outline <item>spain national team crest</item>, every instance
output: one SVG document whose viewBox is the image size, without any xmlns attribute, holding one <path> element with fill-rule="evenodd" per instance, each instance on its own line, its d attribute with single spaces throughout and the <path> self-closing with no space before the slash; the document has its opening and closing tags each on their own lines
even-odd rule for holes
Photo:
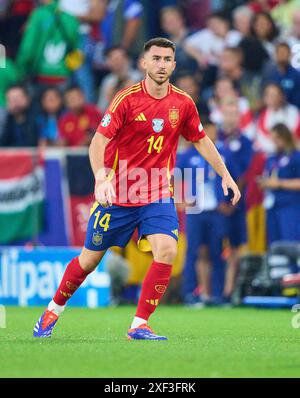
<svg viewBox="0 0 300 398">
<path fill-rule="evenodd" d="M 169 112 L 169 121 L 172 127 L 172 128 L 176 128 L 179 121 L 179 109 L 170 109 Z"/>
<path fill-rule="evenodd" d="M 93 236 L 92 241 L 95 246 L 100 246 L 102 243 L 103 238 L 103 234 L 98 233 L 100 232 L 96 232 L 92 234 L 94 235 Z"/>
<path fill-rule="evenodd" d="M 159 133 L 163 130 L 164 126 L 164 120 L 162 119 L 153 119 L 152 121 L 152 125 L 154 132 Z"/>
</svg>

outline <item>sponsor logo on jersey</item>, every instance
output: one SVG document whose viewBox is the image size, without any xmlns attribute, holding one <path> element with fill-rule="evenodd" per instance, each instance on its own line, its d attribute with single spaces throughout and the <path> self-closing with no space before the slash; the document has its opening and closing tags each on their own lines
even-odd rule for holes
<svg viewBox="0 0 300 398">
<path fill-rule="evenodd" d="M 152 121 L 152 125 L 154 132 L 159 133 L 163 130 L 164 126 L 164 120 L 162 119 L 153 119 Z"/>
<path fill-rule="evenodd" d="M 103 236 L 103 234 L 101 234 L 98 232 L 94 232 L 93 234 L 92 241 L 95 246 L 98 246 L 102 244 Z"/>
<path fill-rule="evenodd" d="M 156 284 L 155 289 L 158 293 L 163 294 L 165 292 L 167 287 L 164 285 L 157 285 Z"/>
<path fill-rule="evenodd" d="M 147 119 L 144 114 L 145 113 L 140 113 L 135 119 L 135 121 L 147 121 Z"/>
<path fill-rule="evenodd" d="M 169 110 L 169 121 L 172 127 L 172 128 L 176 128 L 179 121 L 179 109 L 176 109 L 174 108 Z"/>
<path fill-rule="evenodd" d="M 110 114 L 106 114 L 103 118 L 101 122 L 101 126 L 104 127 L 108 127 L 111 122 L 111 116 Z"/>
</svg>

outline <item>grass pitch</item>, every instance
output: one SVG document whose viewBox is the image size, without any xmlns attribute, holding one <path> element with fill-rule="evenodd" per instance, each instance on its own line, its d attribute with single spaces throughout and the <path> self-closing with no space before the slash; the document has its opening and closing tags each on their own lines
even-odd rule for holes
<svg viewBox="0 0 300 398">
<path fill-rule="evenodd" d="M 291 322 L 293 314 L 288 310 L 224 309 L 220 308 L 190 309 L 179 307 L 165 307 L 161 306 L 152 318 L 151 326 L 159 333 L 169 336 L 168 342 L 134 341 L 127 341 L 125 337 L 126 331 L 134 312 L 134 307 L 124 307 L 93 310 L 89 309 L 67 308 L 57 324 L 52 339 L 32 339 L 32 329 L 43 308 L 23 308 L 7 307 L 7 329 L 0 329 L 0 377 L 183 377 L 300 377 L 300 329 L 292 329 Z"/>
</svg>

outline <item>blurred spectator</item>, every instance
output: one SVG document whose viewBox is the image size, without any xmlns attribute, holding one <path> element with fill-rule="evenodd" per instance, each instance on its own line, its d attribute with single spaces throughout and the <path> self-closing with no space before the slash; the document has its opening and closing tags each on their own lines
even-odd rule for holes
<svg viewBox="0 0 300 398">
<path fill-rule="evenodd" d="M 182 9 L 187 20 L 187 24 L 191 29 L 196 30 L 203 29 L 205 26 L 207 17 L 211 11 L 211 0 L 178 0 L 177 2 L 180 8 Z"/>
<path fill-rule="evenodd" d="M 226 97 L 237 97 L 238 101 L 238 105 L 240 116 L 240 120 L 239 127 L 242 132 L 250 139 L 254 139 L 255 133 L 255 127 L 254 118 L 250 108 L 248 100 L 244 97 L 239 96 L 237 91 L 236 91 L 232 81 L 227 77 L 220 77 L 216 82 L 214 92 L 214 96 L 209 100 L 210 118 L 213 122 L 219 126 L 223 124 L 222 100 Z"/>
<path fill-rule="evenodd" d="M 101 115 L 98 109 L 94 105 L 86 103 L 84 95 L 79 86 L 72 86 L 67 89 L 65 93 L 65 100 L 66 112 L 59 120 L 60 144 L 68 146 L 88 146 L 101 120 Z"/>
<path fill-rule="evenodd" d="M 274 125 L 280 123 L 285 123 L 298 140 L 300 137 L 300 114 L 298 108 L 295 106 L 287 103 L 285 97 L 283 90 L 277 83 L 268 83 L 264 89 L 263 99 L 265 107 L 260 113 L 257 124 L 257 131 L 256 144 L 259 149 L 267 153 L 271 153 L 275 151 L 274 143 L 271 137 L 270 132 Z"/>
<path fill-rule="evenodd" d="M 100 87 L 99 93 L 98 106 L 104 113 L 109 104 L 117 92 L 118 91 L 137 82 L 143 78 L 143 75 L 137 70 L 132 68 L 130 59 L 125 49 L 119 46 L 115 46 L 108 50 L 106 54 L 107 60 L 107 64 L 111 73 L 106 76 L 103 80 Z"/>
<path fill-rule="evenodd" d="M 35 79 L 38 84 L 42 85 L 49 85 L 66 83 L 73 69 L 79 65 L 70 65 L 70 58 L 67 57 L 78 48 L 78 23 L 76 18 L 62 11 L 58 7 L 57 0 L 42 0 L 46 4 L 35 9 L 30 17 L 21 43 L 17 59 L 17 65 L 19 69 L 23 73 L 24 77 Z"/>
<path fill-rule="evenodd" d="M 288 44 L 284 42 L 279 42 L 276 47 L 275 63 L 266 74 L 265 81 L 272 81 L 278 83 L 282 88 L 285 94 L 287 101 L 292 104 L 300 108 L 300 72 L 293 67 L 290 62 L 291 58 L 291 52 L 290 48 Z"/>
<path fill-rule="evenodd" d="M 58 120 L 62 113 L 63 107 L 63 101 L 62 96 L 58 88 L 54 87 L 50 87 L 43 92 L 41 99 L 41 107 L 42 109 L 40 115 L 38 115 L 37 120 L 39 128 L 40 145 L 42 146 L 53 145 L 57 143 L 59 138 Z"/>
<path fill-rule="evenodd" d="M 80 23 L 79 30 L 80 35 L 79 46 L 83 53 L 84 57 L 84 61 L 82 65 L 74 74 L 75 79 L 77 83 L 81 88 L 85 95 L 87 102 L 94 102 L 95 92 L 95 87 L 93 72 L 93 60 L 96 42 L 92 34 L 96 23 L 98 26 L 104 17 L 106 12 L 107 0 L 59 0 L 60 9 L 65 12 L 74 16 L 77 17 Z"/>
<path fill-rule="evenodd" d="M 197 70 L 197 64 L 195 60 L 186 53 L 184 47 L 184 42 L 187 37 L 191 35 L 191 31 L 187 27 L 184 19 L 184 15 L 178 7 L 166 7 L 161 10 L 161 26 L 165 36 L 166 34 L 176 45 L 176 69 L 174 73 L 180 72 L 193 73 Z"/>
<path fill-rule="evenodd" d="M 300 153 L 296 148 L 293 135 L 286 125 L 282 124 L 275 124 L 272 129 L 270 135 L 276 153 L 267 159 L 264 177 L 259 180 L 261 186 L 265 192 L 265 196 L 264 205 L 267 211 L 267 229 L 268 243 L 281 240 L 298 242 L 300 239 L 300 205 Z"/>
<path fill-rule="evenodd" d="M 207 119 L 209 114 L 209 110 L 207 105 L 205 101 L 203 101 L 200 94 L 201 92 L 200 85 L 194 76 L 188 75 L 183 74 L 183 75 L 177 77 L 175 84 L 177 87 L 185 92 L 189 95 L 190 95 L 193 100 L 194 101 L 201 118 L 203 119 Z"/>
<path fill-rule="evenodd" d="M 233 47 L 237 46 L 241 39 L 241 35 L 238 31 L 230 30 L 230 21 L 221 13 L 216 12 L 210 15 L 207 20 L 207 27 L 195 33 L 187 38 L 185 42 L 185 49 L 189 55 L 191 55 L 198 63 L 201 68 L 205 68 L 210 65 L 217 65 L 219 62 L 219 57 L 225 47 Z"/>
<path fill-rule="evenodd" d="M 265 11 L 265 12 L 269 12 L 280 3 L 281 0 L 258 0 L 254 1 L 251 1 L 249 4 L 249 8 L 255 12 L 256 13 L 262 12 Z"/>
<path fill-rule="evenodd" d="M 274 21 L 271 16 L 268 12 L 259 12 L 254 15 L 252 21 L 251 28 L 251 32 L 254 37 L 260 40 L 270 57 L 274 56 L 275 51 L 274 40 L 279 36 L 279 31 Z"/>
<path fill-rule="evenodd" d="M 189 145 L 181 157 L 177 167 L 191 170 L 193 174 L 189 177 L 185 175 L 185 184 L 188 193 L 196 195 L 198 203 L 198 212 L 195 214 L 187 214 L 186 219 L 186 230 L 187 246 L 185 262 L 183 271 L 182 290 L 184 302 L 189 305 L 199 303 L 199 297 L 196 293 L 196 289 L 200 281 L 201 289 L 201 301 L 205 303 L 216 301 L 220 302 L 223 294 L 224 284 L 224 274 L 225 264 L 221 257 L 223 242 L 226 231 L 224 219 L 224 215 L 218 211 L 218 199 L 216 193 L 216 186 L 221 184 L 221 180 L 212 168 L 199 154 L 193 145 Z M 205 125 L 205 131 L 214 143 L 217 139 L 216 126 L 209 121 Z M 199 182 L 196 178 L 196 169 L 199 173 L 200 168 L 203 173 Z M 195 203 L 193 207 L 195 210 Z"/>
<path fill-rule="evenodd" d="M 240 48 L 236 47 L 237 48 L 226 48 L 223 52 L 220 57 L 219 74 L 220 78 L 224 76 L 228 78 L 233 82 L 234 86 L 240 94 L 248 100 L 250 105 L 250 109 L 254 112 L 261 108 L 261 103 L 260 99 L 261 95 L 261 83 L 262 79 L 260 75 L 254 74 L 250 72 L 243 68 L 243 52 Z"/>
<path fill-rule="evenodd" d="M 292 28 L 284 32 L 283 37 L 284 41 L 286 41 L 289 45 L 291 49 L 292 54 L 292 58 L 291 62 L 293 67 L 299 70 L 300 70 L 300 9 L 298 9 L 293 15 L 292 24 Z"/>
<path fill-rule="evenodd" d="M 32 110 L 30 103 L 30 99 L 28 94 L 24 87 L 16 85 L 9 88 L 6 94 L 8 116 L 5 124 L 3 133 L 0 142 L 0 146 L 7 147 L 34 147 L 38 145 L 39 133 L 35 115 Z"/>
<path fill-rule="evenodd" d="M 246 37 L 250 35 L 251 27 L 251 21 L 254 13 L 249 7 L 245 6 L 240 6 L 233 10 L 233 19 L 234 29 L 239 32 L 242 36 Z"/>
<path fill-rule="evenodd" d="M 280 4 L 275 8 L 273 9 L 271 13 L 272 17 L 278 24 L 279 25 L 285 29 L 287 29 L 291 28 L 292 24 L 293 15 L 299 10 L 300 6 L 300 1 L 298 0 L 281 0 Z"/>
<path fill-rule="evenodd" d="M 16 83 L 19 79 L 19 75 L 17 70 L 12 60 L 3 58 L 4 54 L 0 54 L 0 138 L 2 134 L 6 116 L 6 92 L 9 87 Z"/>
<path fill-rule="evenodd" d="M 101 23 L 101 30 L 104 41 L 105 49 L 111 48 L 112 46 L 119 45 L 125 48 L 133 57 L 137 58 L 142 49 L 144 40 L 144 36 L 142 20 L 143 14 L 143 6 L 141 1 L 137 0 L 108 0 L 106 15 Z"/>
<path fill-rule="evenodd" d="M 13 59 L 15 58 L 20 44 L 23 33 L 24 27 L 29 16 L 35 6 L 35 0 L 0 0 L 0 41 L 6 46 L 7 55 Z"/>
<path fill-rule="evenodd" d="M 143 0 L 142 2 L 144 7 L 143 18 L 145 22 L 146 29 L 145 34 L 145 39 L 148 40 L 154 37 L 162 37 L 162 31 L 160 25 L 160 13 L 163 8 L 177 6 L 178 4 L 177 0 L 157 0 L 153 2 Z"/>
<path fill-rule="evenodd" d="M 236 97 L 226 97 L 222 100 L 223 124 L 218 133 L 218 137 L 222 142 L 222 146 L 220 150 L 226 165 L 229 171 L 239 186 L 242 196 L 239 204 L 234 207 L 229 200 L 231 197 L 225 197 L 221 191 L 219 195 L 219 211 L 223 213 L 227 219 L 227 232 L 230 245 L 230 254 L 227 260 L 227 265 L 226 279 L 224 291 L 224 297 L 229 301 L 234 288 L 240 260 L 240 249 L 247 241 L 246 218 L 246 209 L 244 197 L 245 183 L 245 176 L 252 161 L 253 155 L 252 143 L 241 131 L 239 127 L 240 119 L 238 101 Z"/>
</svg>

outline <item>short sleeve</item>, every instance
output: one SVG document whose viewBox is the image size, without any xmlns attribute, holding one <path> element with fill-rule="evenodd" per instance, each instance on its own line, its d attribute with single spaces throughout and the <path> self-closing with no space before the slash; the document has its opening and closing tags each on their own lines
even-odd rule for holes
<svg viewBox="0 0 300 398">
<path fill-rule="evenodd" d="M 196 142 L 200 140 L 206 136 L 205 132 L 203 127 L 195 104 L 192 99 L 188 98 L 187 97 L 186 106 L 186 115 L 185 120 L 182 127 L 181 134 L 186 140 L 192 142 Z"/>
<path fill-rule="evenodd" d="M 124 8 L 123 12 L 124 14 L 124 18 L 127 20 L 139 18 L 142 16 L 143 10 L 143 6 L 141 2 L 142 1 L 134 0 L 126 0 L 124 4 Z"/>
<path fill-rule="evenodd" d="M 118 100 L 118 93 L 111 103 L 103 118 L 98 127 L 96 132 L 101 134 L 110 139 L 114 138 L 118 134 L 119 130 L 123 127 L 125 122 L 126 108 L 126 99 L 123 99 L 120 103 Z"/>
</svg>

